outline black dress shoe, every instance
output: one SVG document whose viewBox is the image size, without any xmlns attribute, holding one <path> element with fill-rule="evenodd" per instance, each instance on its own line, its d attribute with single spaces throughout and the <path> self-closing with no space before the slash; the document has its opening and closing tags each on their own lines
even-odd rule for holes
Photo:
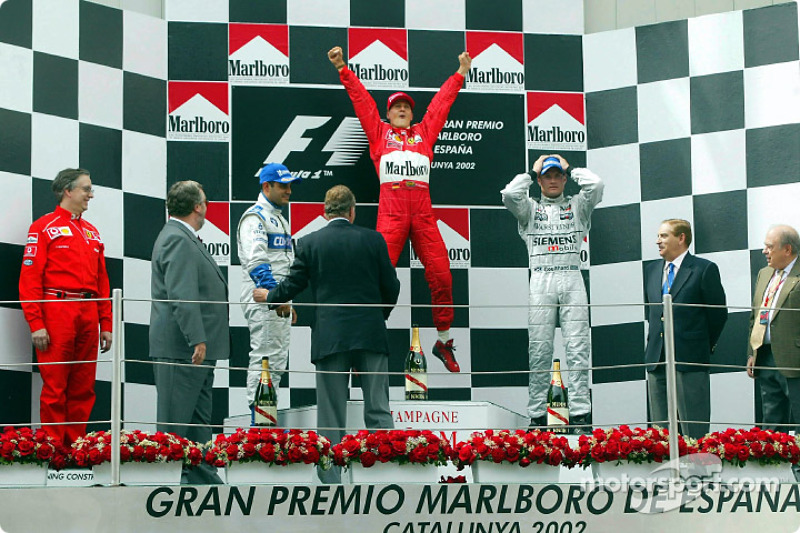
<svg viewBox="0 0 800 533">
<path fill-rule="evenodd" d="M 542 416 L 531 418 L 529 428 L 527 429 L 541 429 L 541 427 L 547 425 L 547 415 L 542 415 Z"/>
<path fill-rule="evenodd" d="M 570 433 L 579 435 L 582 434 L 592 434 L 591 419 L 591 415 L 592 414 L 588 413 L 583 415 L 576 415 L 570 418 Z"/>
</svg>

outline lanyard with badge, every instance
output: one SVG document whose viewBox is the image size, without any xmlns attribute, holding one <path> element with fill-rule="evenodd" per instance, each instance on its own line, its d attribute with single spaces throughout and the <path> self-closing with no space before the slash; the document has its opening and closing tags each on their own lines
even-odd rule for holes
<svg viewBox="0 0 800 533">
<path fill-rule="evenodd" d="M 759 322 L 764 325 L 767 325 L 769 322 L 770 308 L 770 304 L 773 297 L 777 296 L 780 289 L 786 278 L 781 277 L 783 278 L 775 285 L 774 290 L 769 291 L 765 297 L 759 316 Z"/>
</svg>

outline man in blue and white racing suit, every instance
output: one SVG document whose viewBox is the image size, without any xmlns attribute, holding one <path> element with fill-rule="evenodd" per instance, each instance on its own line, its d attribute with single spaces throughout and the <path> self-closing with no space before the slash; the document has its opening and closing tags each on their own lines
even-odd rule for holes
<svg viewBox="0 0 800 533">
<path fill-rule="evenodd" d="M 532 184 L 531 174 L 526 173 L 515 176 L 501 192 L 504 205 L 513 213 L 518 222 L 518 231 L 528 248 L 530 273 L 529 316 L 529 390 L 528 412 L 532 426 L 547 425 L 547 396 L 549 385 L 549 370 L 552 366 L 554 333 L 558 316 L 564 341 L 568 369 L 588 368 L 590 364 L 590 330 L 588 308 L 581 306 L 588 303 L 583 279 L 579 269 L 581 244 L 590 227 L 590 219 L 593 209 L 602 200 L 603 184 L 598 176 L 584 168 L 571 168 L 563 157 L 556 155 L 542 155 L 535 163 L 533 169 L 543 193 L 540 200 L 530 198 L 529 189 Z M 588 370 L 567 372 L 570 425 L 589 424 L 591 407 L 590 403 Z M 567 175 L 582 188 L 576 196 L 563 196 Z"/>
<path fill-rule="evenodd" d="M 267 356 L 274 386 L 277 393 L 281 378 L 287 367 L 291 324 L 296 322 L 297 314 L 289 303 L 272 310 L 266 305 L 253 302 L 253 292 L 255 288 L 273 289 L 288 273 L 294 258 L 294 253 L 289 224 L 282 214 L 282 207 L 289 204 L 291 193 L 291 183 L 301 178 L 293 176 L 283 164 L 269 163 L 260 172 L 261 192 L 256 203 L 247 210 L 240 219 L 237 231 L 239 256 L 242 268 L 242 283 L 240 301 L 246 304 L 244 310 L 250 333 L 249 370 L 247 374 L 247 400 L 252 413 L 255 392 L 260 379 L 262 357 Z"/>
</svg>

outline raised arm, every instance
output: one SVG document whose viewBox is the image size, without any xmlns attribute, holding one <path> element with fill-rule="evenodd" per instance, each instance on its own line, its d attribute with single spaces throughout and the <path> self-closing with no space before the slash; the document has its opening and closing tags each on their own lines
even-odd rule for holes
<svg viewBox="0 0 800 533">
<path fill-rule="evenodd" d="M 343 58 L 343 52 L 341 47 L 337 46 L 328 51 L 328 57 L 331 62 L 336 69 L 340 72 L 347 66 Z"/>
<path fill-rule="evenodd" d="M 358 78 L 346 65 L 341 47 L 337 46 L 328 51 L 328 58 L 339 72 L 340 80 L 347 92 L 353 105 L 355 113 L 368 139 L 371 148 L 378 145 L 382 136 L 382 121 L 374 100 Z"/>
<path fill-rule="evenodd" d="M 463 85 L 465 77 L 470 70 L 472 60 L 468 52 L 464 51 L 458 56 L 459 62 L 459 68 L 453 75 L 448 78 L 431 101 L 419 126 L 424 130 L 427 137 L 432 140 L 437 138 L 446 121 L 452 106 L 459 92 Z"/>
</svg>

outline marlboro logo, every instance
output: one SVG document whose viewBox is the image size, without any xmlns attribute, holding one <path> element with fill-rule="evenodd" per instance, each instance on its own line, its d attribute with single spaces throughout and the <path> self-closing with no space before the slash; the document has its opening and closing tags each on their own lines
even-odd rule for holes
<svg viewBox="0 0 800 533">
<path fill-rule="evenodd" d="M 407 34 L 405 29 L 350 28 L 348 33 L 349 45 L 349 68 L 359 77 L 366 87 L 371 88 L 385 87 L 396 88 L 408 88 L 408 67 Z"/>
<path fill-rule="evenodd" d="M 289 83 L 289 35 L 288 26 L 284 25 L 254 24 L 229 24 L 229 49 L 228 72 L 230 82 L 236 84 L 271 85 L 285 85 Z"/>
<path fill-rule="evenodd" d="M 528 115 L 527 136 L 527 144 L 529 149 L 562 151 L 577 151 L 586 150 L 586 132 L 583 93 L 559 93 L 527 92 L 527 111 Z"/>
<path fill-rule="evenodd" d="M 168 82 L 168 115 L 167 139 L 172 140 L 187 140 L 228 141 L 230 137 L 230 120 L 229 113 L 228 84 L 221 82 Z"/>
<path fill-rule="evenodd" d="M 230 265 L 230 255 L 231 251 L 230 240 L 230 207 L 228 202 L 209 202 L 207 207 L 205 223 L 198 233 L 202 239 L 203 245 L 218 265 Z"/>
<path fill-rule="evenodd" d="M 466 37 L 467 49 L 473 57 L 472 67 L 467 76 L 467 83 L 469 88 L 480 89 L 491 91 L 524 91 L 524 73 L 523 52 L 524 48 L 523 35 L 519 33 L 467 32 Z"/>
<path fill-rule="evenodd" d="M 448 252 L 451 269 L 462 269 L 469 268 L 471 264 L 471 251 L 469 225 L 469 208 L 433 208 L 434 215 L 437 219 L 437 225 Z M 412 245 L 410 252 L 410 268 L 424 268 Z"/>
<path fill-rule="evenodd" d="M 291 232 L 296 240 L 325 226 L 327 222 L 324 218 L 324 203 L 304 203 L 294 202 L 290 204 L 290 220 Z"/>
</svg>

